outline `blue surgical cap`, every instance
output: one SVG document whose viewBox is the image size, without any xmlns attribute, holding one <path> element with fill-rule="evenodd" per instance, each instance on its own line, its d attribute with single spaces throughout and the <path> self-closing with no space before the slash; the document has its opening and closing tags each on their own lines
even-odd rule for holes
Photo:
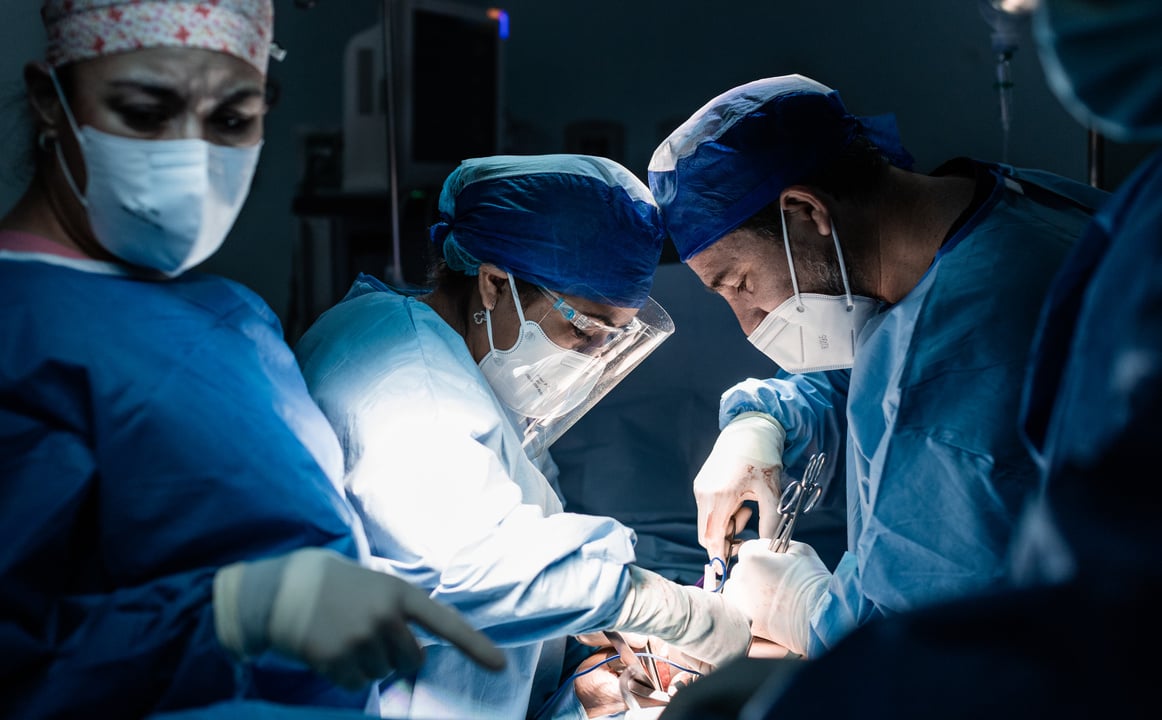
<svg viewBox="0 0 1162 720">
<path fill-rule="evenodd" d="M 734 229 L 777 198 L 785 188 L 805 180 L 835 159 L 859 136 L 868 139 L 895 166 L 910 170 L 914 161 L 901 144 L 893 116 L 857 117 L 848 113 L 836 91 L 799 74 L 757 80 L 732 89 L 711 100 L 681 125 L 656 149 L 648 169 L 649 185 L 661 210 L 666 229 L 684 263 Z"/>
<path fill-rule="evenodd" d="M 439 200 L 439 220 L 431 229 L 432 240 L 441 246 L 449 268 L 475 276 L 481 263 L 488 262 L 526 281 L 560 293 L 616 306 L 640 308 L 647 300 L 661 252 L 664 236 L 657 207 L 646 185 L 620 164 L 604 158 L 582 155 L 561 154 L 532 156 L 497 156 L 466 160 L 446 178 Z"/>
</svg>

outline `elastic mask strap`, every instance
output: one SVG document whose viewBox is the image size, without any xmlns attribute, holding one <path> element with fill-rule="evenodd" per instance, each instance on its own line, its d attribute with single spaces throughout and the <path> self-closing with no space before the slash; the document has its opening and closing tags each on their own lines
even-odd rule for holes
<svg viewBox="0 0 1162 720">
<path fill-rule="evenodd" d="M 48 69 L 49 75 L 69 125 L 79 145 L 83 146 L 83 141 L 80 132 L 53 67 L 49 65 Z M 61 144 L 58 140 L 54 145 L 55 154 L 61 167 L 67 183 L 82 206 L 87 207 L 88 202 L 78 187 L 66 162 L 61 149 Z"/>
<path fill-rule="evenodd" d="M 514 278 L 510 272 L 506 272 L 511 292 L 512 293 L 519 320 L 522 327 L 525 322 L 525 317 L 523 314 L 522 306 L 516 287 Z"/>
<path fill-rule="evenodd" d="M 780 205 L 780 213 L 783 239 L 790 272 L 794 295 L 796 299 L 796 305 L 799 312 L 805 312 L 801 299 L 791 252 L 785 215 L 785 209 Z"/>
<path fill-rule="evenodd" d="M 486 330 L 490 348 L 490 352 L 495 352 L 495 346 L 493 341 L 493 337 L 491 319 L 491 311 L 486 308 L 485 313 Z"/>
<path fill-rule="evenodd" d="M 510 272 L 506 273 L 520 322 L 520 327 L 523 327 L 525 320 L 520 300 L 515 285 L 515 281 Z M 491 311 L 486 308 L 485 312 L 486 330 L 491 352 L 496 350 L 493 339 L 491 319 Z"/>
<path fill-rule="evenodd" d="M 849 312 L 854 309 L 854 302 L 846 270 L 844 258 L 835 227 L 834 217 L 832 220 L 832 235 L 837 255 L 847 302 L 847 308 Z"/>
<path fill-rule="evenodd" d="M 48 68 L 49 76 L 60 101 L 67 120 L 76 138 L 80 141 L 80 134 L 79 127 L 76 122 L 54 69 L 51 65 Z"/>
</svg>

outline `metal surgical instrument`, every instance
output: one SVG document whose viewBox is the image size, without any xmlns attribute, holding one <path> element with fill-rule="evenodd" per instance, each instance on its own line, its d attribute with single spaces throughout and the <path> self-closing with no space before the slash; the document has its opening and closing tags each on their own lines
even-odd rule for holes
<svg viewBox="0 0 1162 720">
<path fill-rule="evenodd" d="M 624 699 L 628 705 L 637 705 L 636 698 L 632 697 L 637 695 L 649 697 L 655 690 L 661 689 L 655 684 L 654 677 L 621 634 L 615 631 L 605 631 L 605 635 L 618 654 L 625 667 L 619 678 L 619 683 Z"/>
<path fill-rule="evenodd" d="M 825 453 L 818 453 L 811 456 L 800 480 L 791 482 L 784 492 L 778 508 L 781 518 L 769 546 L 770 551 L 786 552 L 799 514 L 808 512 L 815 507 L 822 495 L 823 488 L 817 481 L 826 459 Z"/>
</svg>

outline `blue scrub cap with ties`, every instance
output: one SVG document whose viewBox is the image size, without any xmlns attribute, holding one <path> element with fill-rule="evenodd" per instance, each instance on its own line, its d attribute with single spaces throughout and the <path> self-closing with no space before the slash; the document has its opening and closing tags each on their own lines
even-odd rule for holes
<svg viewBox="0 0 1162 720">
<path fill-rule="evenodd" d="M 614 306 L 639 308 L 647 301 L 660 257 L 664 236 L 656 204 L 645 184 L 620 164 L 608 159 L 584 155 L 558 154 L 531 156 L 496 156 L 466 160 L 446 178 L 439 200 L 439 221 L 430 228 L 432 240 L 440 246 L 449 268 L 475 276 L 481 263 L 489 262 L 519 278 L 556 292 Z"/>
<path fill-rule="evenodd" d="M 649 185 L 661 210 L 665 227 L 683 263 L 729 233 L 775 199 L 790 185 L 804 181 L 839 156 L 857 137 L 865 137 L 895 166 L 910 170 L 914 160 L 901 144 L 894 116 L 857 117 L 848 113 L 837 92 L 800 74 L 760 79 L 734 88 L 711 100 L 680 126 L 656 149 L 648 168 Z"/>
</svg>

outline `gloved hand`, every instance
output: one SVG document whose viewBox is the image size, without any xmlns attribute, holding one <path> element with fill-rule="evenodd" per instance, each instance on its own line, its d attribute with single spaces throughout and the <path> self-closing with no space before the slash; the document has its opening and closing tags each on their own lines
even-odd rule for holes
<svg viewBox="0 0 1162 720">
<path fill-rule="evenodd" d="M 827 595 L 831 574 L 812 547 L 804 543 L 791 541 L 786 552 L 780 553 L 769 550 L 770 540 L 762 538 L 745 542 L 740 548 L 737 562 L 724 586 L 722 593 L 726 600 L 744 612 L 751 620 L 751 630 L 755 635 L 775 642 L 805 657 L 811 617 Z"/>
<path fill-rule="evenodd" d="M 215 627 L 220 643 L 241 658 L 257 655 L 269 648 L 305 663 L 340 686 L 355 690 L 387 675 L 394 668 L 407 674 L 416 671 L 423 659 L 423 652 L 406 623 L 415 622 L 450 641 L 478 663 L 493 670 L 505 666 L 505 655 L 484 635 L 470 626 L 453 610 L 430 599 L 424 591 L 400 579 L 364 567 L 334 551 L 320 548 L 306 548 L 260 561 L 237 563 L 220 568 L 214 579 L 213 596 Z"/>
<path fill-rule="evenodd" d="M 721 595 L 693 586 L 681 585 L 653 572 L 631 565 L 627 567 L 630 574 L 631 586 L 618 618 L 611 630 L 639 633 L 658 637 L 690 657 L 714 667 L 746 653 L 750 640 L 749 623 L 741 611 L 727 603 Z"/>
<path fill-rule="evenodd" d="M 779 518 L 780 479 L 783 466 L 782 456 L 786 434 L 779 422 L 766 413 L 748 412 L 739 415 L 722 430 L 710 454 L 694 480 L 693 487 L 698 510 L 699 543 L 706 549 L 710 558 L 719 557 L 726 561 L 729 551 L 725 538 L 741 531 L 746 517 L 734 517 L 745 500 L 757 500 L 759 515 L 759 536 L 766 538 L 773 537 Z"/>
</svg>

